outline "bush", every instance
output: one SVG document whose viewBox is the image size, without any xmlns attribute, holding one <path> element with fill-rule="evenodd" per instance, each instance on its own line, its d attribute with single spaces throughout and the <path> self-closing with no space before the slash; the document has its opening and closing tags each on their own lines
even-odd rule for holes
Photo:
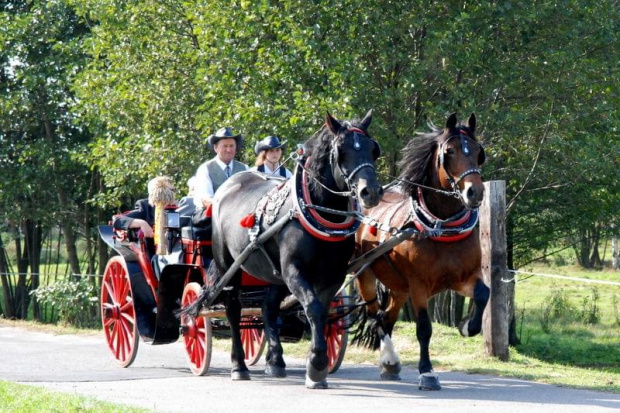
<svg viewBox="0 0 620 413">
<path fill-rule="evenodd" d="M 559 319 L 570 321 L 576 320 L 579 316 L 574 306 L 570 302 L 565 291 L 562 289 L 553 289 L 550 295 L 541 306 L 540 324 L 542 329 L 545 333 L 549 333 L 552 323 Z"/>
<path fill-rule="evenodd" d="M 94 327 L 99 319 L 95 316 L 97 307 L 98 297 L 94 287 L 87 278 L 83 278 L 78 281 L 66 280 L 56 282 L 47 286 L 42 286 L 31 292 L 36 298 L 40 304 L 49 304 L 59 312 L 59 322 L 77 327 Z"/>
<path fill-rule="evenodd" d="M 591 297 L 587 296 L 583 298 L 582 303 L 581 321 L 586 324 L 597 324 L 600 320 L 600 316 L 598 302 L 600 298 L 599 292 L 597 288 L 593 288 Z"/>
</svg>

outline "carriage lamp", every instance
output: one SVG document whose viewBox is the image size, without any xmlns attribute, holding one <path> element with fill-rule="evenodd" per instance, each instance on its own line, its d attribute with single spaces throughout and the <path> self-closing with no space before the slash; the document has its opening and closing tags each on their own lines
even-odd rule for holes
<svg viewBox="0 0 620 413">
<path fill-rule="evenodd" d="M 168 211 L 166 213 L 166 228 L 172 228 L 176 229 L 180 228 L 180 213 L 176 212 Z"/>
</svg>

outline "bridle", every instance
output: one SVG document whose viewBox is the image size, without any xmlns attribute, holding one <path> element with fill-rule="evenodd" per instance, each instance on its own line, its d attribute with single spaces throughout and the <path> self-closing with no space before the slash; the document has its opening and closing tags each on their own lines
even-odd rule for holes
<svg viewBox="0 0 620 413">
<path fill-rule="evenodd" d="M 464 129 L 459 129 L 457 134 L 450 135 L 444 142 L 440 144 L 438 149 L 439 153 L 438 167 L 444 171 L 446 178 L 450 184 L 452 189 L 452 193 L 458 193 L 458 198 L 462 198 L 457 185 L 466 177 L 472 174 L 481 174 L 481 169 L 477 168 L 471 168 L 465 171 L 455 178 L 451 176 L 445 167 L 445 162 L 444 158 L 445 148 L 450 141 L 455 138 L 460 138 L 461 142 L 461 149 L 463 154 L 467 156 L 470 152 L 468 140 L 469 134 Z M 482 145 L 479 144 L 481 149 Z"/>
<path fill-rule="evenodd" d="M 357 166 L 354 170 L 347 174 L 340 165 L 340 154 L 336 139 L 332 140 L 330 155 L 330 160 L 334 167 L 334 177 L 339 188 L 349 188 L 348 196 L 356 193 L 356 185 L 350 182 L 358 172 L 365 168 L 371 168 L 375 173 L 375 168 L 373 164 L 368 162 L 363 163 Z M 361 150 L 360 135 L 368 139 L 371 139 L 362 129 L 348 125 L 346 133 L 353 133 L 353 144 L 354 150 L 358 151 Z"/>
<path fill-rule="evenodd" d="M 375 171 L 375 167 L 372 163 L 366 162 L 359 165 L 352 171 L 347 174 L 342 168 L 339 163 L 340 155 L 337 143 L 337 139 L 333 139 L 331 144 L 330 155 L 330 163 L 334 165 L 333 172 L 336 183 L 339 188 L 347 188 L 349 191 L 336 191 L 326 186 L 300 162 L 299 165 L 312 180 L 329 192 L 335 195 L 347 197 L 355 196 L 356 192 L 356 185 L 351 183 L 352 180 L 356 174 L 363 169 L 368 167 Z M 345 132 L 353 132 L 353 146 L 356 151 L 361 150 L 360 135 L 372 140 L 362 129 L 355 127 L 349 126 Z M 375 144 L 377 143 L 373 140 Z"/>
</svg>

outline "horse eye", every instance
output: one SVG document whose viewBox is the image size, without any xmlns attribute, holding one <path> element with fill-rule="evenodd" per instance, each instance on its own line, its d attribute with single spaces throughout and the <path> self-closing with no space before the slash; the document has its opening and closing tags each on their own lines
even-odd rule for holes
<svg viewBox="0 0 620 413">
<path fill-rule="evenodd" d="M 455 150 L 452 148 L 447 148 L 446 150 L 446 154 L 450 155 L 454 155 L 455 154 Z"/>
</svg>

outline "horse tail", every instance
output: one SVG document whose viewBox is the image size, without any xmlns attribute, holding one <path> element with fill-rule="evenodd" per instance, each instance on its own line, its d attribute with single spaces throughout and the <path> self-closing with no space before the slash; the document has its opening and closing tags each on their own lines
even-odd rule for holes
<svg viewBox="0 0 620 413">
<path fill-rule="evenodd" d="M 352 324 L 355 324 L 351 331 L 352 336 L 351 343 L 355 345 L 375 350 L 379 349 L 384 330 L 383 321 L 387 307 L 389 296 L 389 291 L 387 287 L 377 280 L 376 285 L 376 299 L 368 302 L 357 303 L 362 307 Z M 368 312 L 367 305 L 376 300 L 380 310 L 374 315 Z"/>
<path fill-rule="evenodd" d="M 213 290 L 216 283 L 214 282 L 220 278 L 220 272 L 214 260 L 211 260 L 210 264 L 207 270 L 207 279 L 212 281 L 210 283 L 204 285 L 200 294 L 196 300 L 189 305 L 178 310 L 176 315 L 187 315 L 197 317 L 205 303 L 210 300 L 213 294 Z"/>
</svg>

